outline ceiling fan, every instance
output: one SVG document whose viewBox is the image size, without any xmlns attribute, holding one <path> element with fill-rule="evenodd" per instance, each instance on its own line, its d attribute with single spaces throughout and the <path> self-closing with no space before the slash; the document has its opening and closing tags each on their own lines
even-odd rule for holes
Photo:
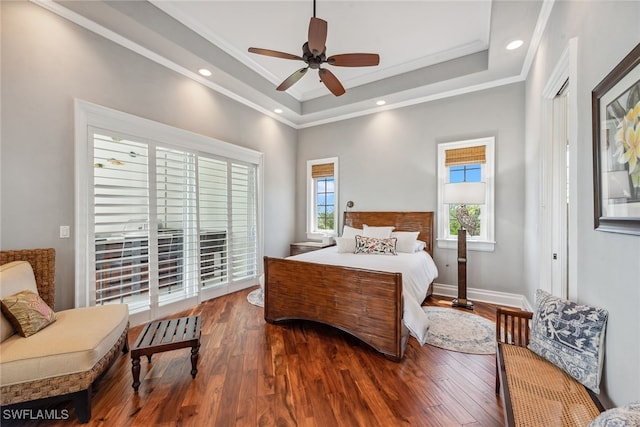
<svg viewBox="0 0 640 427">
<path fill-rule="evenodd" d="M 326 56 L 327 22 L 316 17 L 315 0 L 313 4 L 313 16 L 310 20 L 308 34 L 308 41 L 302 45 L 302 56 L 295 55 L 273 50 L 252 47 L 248 48 L 248 52 L 285 59 L 302 60 L 308 65 L 296 71 L 281 83 L 276 89 L 280 91 L 285 91 L 302 78 L 309 68 L 318 70 L 320 79 L 335 96 L 339 96 L 345 93 L 344 87 L 335 75 L 327 69 L 320 67 L 325 63 L 333 66 L 354 67 L 377 66 L 379 62 L 379 55 L 371 53 L 351 53 L 334 55 L 329 57 Z"/>
</svg>

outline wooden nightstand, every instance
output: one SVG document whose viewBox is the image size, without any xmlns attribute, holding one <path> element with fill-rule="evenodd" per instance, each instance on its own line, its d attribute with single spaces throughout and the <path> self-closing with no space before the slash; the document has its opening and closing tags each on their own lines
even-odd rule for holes
<svg viewBox="0 0 640 427">
<path fill-rule="evenodd" d="M 335 245 L 335 242 L 329 243 L 328 244 L 320 242 L 300 242 L 298 243 L 294 243 L 290 244 L 290 256 L 292 256 L 321 249 Z"/>
</svg>

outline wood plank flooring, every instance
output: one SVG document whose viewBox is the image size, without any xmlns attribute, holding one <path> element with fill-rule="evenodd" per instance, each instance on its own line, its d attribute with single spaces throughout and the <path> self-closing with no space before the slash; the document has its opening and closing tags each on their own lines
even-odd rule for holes
<svg viewBox="0 0 640 427">
<path fill-rule="evenodd" d="M 495 356 L 457 353 L 426 345 L 422 347 L 411 337 L 402 363 L 389 361 L 356 339 L 329 327 L 307 322 L 293 322 L 272 326 L 264 321 L 262 309 L 246 302 L 249 289 L 209 301 L 175 317 L 200 314 L 202 318 L 202 336 L 197 378 L 191 379 L 190 349 L 154 354 L 151 364 L 143 357 L 141 364 L 141 383 L 138 395 L 132 389 L 131 359 L 128 354 L 120 357 L 106 374 L 94 385 L 92 419 L 88 425 L 128 426 L 468 426 L 503 426 L 503 405 L 494 392 Z M 41 426 L 69 426 L 77 424 L 71 403 L 62 403 L 54 406 L 35 408 L 69 412 L 70 420 L 11 423 L 4 417 L 1 425 Z M 477 303 L 475 313 L 494 320 L 495 306 Z M 424 304 L 450 306 L 450 299 L 431 297 Z M 129 342 L 133 344 L 142 327 L 130 329 Z"/>
</svg>

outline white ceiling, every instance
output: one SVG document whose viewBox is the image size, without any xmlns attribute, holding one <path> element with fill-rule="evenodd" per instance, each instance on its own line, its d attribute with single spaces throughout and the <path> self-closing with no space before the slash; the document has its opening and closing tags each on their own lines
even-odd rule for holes
<svg viewBox="0 0 640 427">
<path fill-rule="evenodd" d="M 299 128 L 509 83 L 524 80 L 552 4 L 541 0 L 471 0 L 355 1 L 317 0 L 316 16 L 328 21 L 327 55 L 358 52 L 380 54 L 380 66 L 352 68 L 323 65 L 335 74 L 347 90 L 345 95 L 334 97 L 319 80 L 316 70 L 311 70 L 284 94 L 274 88 L 295 71 L 306 66 L 302 61 L 275 58 L 249 53 L 248 47 L 258 47 L 301 55 L 301 46 L 307 39 L 309 21 L 313 13 L 313 0 L 195 1 L 60 1 L 32 0 L 37 3 L 154 60 L 294 127 Z M 515 39 L 523 39 L 524 46 L 514 51 L 505 50 L 506 44 Z M 205 78 L 198 75 L 197 70 L 204 67 L 212 70 L 213 76 Z M 383 108 L 374 103 L 381 99 L 387 102 Z M 281 114 L 273 113 L 275 107 L 284 110 Z"/>
<path fill-rule="evenodd" d="M 378 67 L 338 68 L 329 66 L 347 89 L 467 54 L 479 52 L 488 48 L 490 29 L 491 3 L 487 1 L 444 2 L 428 1 L 419 2 L 361 1 L 320 1 L 316 5 L 316 16 L 328 21 L 327 55 L 356 52 L 378 53 L 382 59 Z M 296 70 L 304 66 L 303 62 L 272 58 L 248 53 L 248 47 L 260 47 L 300 55 L 302 44 L 307 41 L 308 25 L 313 12 L 313 3 L 309 0 L 276 2 L 268 1 L 255 2 L 235 1 L 153 1 L 154 5 L 201 34 L 277 85 Z M 328 91 L 317 78 L 306 76 L 288 91 L 300 102 L 326 95 Z"/>
</svg>

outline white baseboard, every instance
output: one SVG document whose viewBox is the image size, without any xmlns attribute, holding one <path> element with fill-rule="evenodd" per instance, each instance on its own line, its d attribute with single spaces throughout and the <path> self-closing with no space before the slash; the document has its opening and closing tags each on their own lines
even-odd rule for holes
<svg viewBox="0 0 640 427">
<path fill-rule="evenodd" d="M 482 289 L 472 288 L 467 288 L 467 298 L 472 301 L 485 302 L 502 306 L 515 307 L 529 311 L 533 310 L 527 299 L 522 295 Z M 437 283 L 433 283 L 433 294 L 453 298 L 457 297 L 457 286 Z"/>
</svg>

